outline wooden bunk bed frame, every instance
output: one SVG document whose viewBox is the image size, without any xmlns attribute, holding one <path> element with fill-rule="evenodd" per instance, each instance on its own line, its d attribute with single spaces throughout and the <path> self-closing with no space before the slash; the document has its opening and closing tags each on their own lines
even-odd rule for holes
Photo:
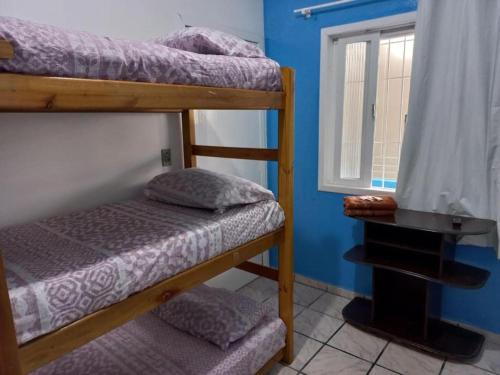
<svg viewBox="0 0 500 375">
<path fill-rule="evenodd" d="M 258 373 L 263 374 L 270 370 L 275 363 L 282 360 L 290 364 L 293 358 L 293 132 L 294 122 L 294 71 L 289 68 L 282 68 L 283 91 L 278 92 L 135 82 L 36 76 L 18 74 L 0 73 L 0 112 L 180 112 L 182 116 L 182 130 L 185 168 L 196 166 L 196 156 L 203 156 L 274 161 L 278 161 L 278 200 L 285 213 L 285 223 L 282 228 L 224 253 L 135 294 L 122 301 L 100 310 L 57 330 L 18 346 L 3 263 L 0 256 L 0 375 L 17 375 L 26 374 L 38 368 L 149 311 L 181 292 L 205 281 L 231 268 L 236 267 L 266 277 L 277 280 L 279 285 L 279 315 L 287 327 L 286 346 L 273 357 Z M 194 109 L 241 109 L 278 110 L 278 149 L 269 149 L 205 146 L 196 144 L 195 133 Z M 276 245 L 279 247 L 279 268 L 274 269 L 248 262 L 249 259 Z M 0 39 L 0 59 L 12 59 L 15 51 L 8 41 Z"/>
</svg>

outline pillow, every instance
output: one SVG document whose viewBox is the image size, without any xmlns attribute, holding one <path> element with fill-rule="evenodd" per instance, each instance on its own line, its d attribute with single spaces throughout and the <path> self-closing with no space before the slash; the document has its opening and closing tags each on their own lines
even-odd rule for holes
<svg viewBox="0 0 500 375">
<path fill-rule="evenodd" d="M 144 191 L 146 196 L 150 199 L 166 203 L 189 207 L 209 209 L 221 212 L 233 206 L 254 203 L 265 200 L 275 200 L 274 196 L 272 192 L 253 182 L 239 177 L 227 175 L 197 168 L 190 168 L 162 174 L 155 177 L 148 183 Z"/>
<path fill-rule="evenodd" d="M 254 58 L 265 58 L 264 52 L 255 44 L 248 42 L 233 35 L 207 28 L 197 27 L 189 27 L 177 31 L 170 34 L 165 37 L 155 38 L 153 42 L 169 47 L 183 50 L 201 54 L 221 55 Z"/>
<path fill-rule="evenodd" d="M 269 307 L 264 304 L 260 304 L 248 297 L 223 289 L 209 287 L 202 285 L 176 297 L 155 309 L 153 313 L 161 319 L 180 330 L 187 332 L 192 335 L 212 342 L 223 350 L 227 350 L 230 344 L 243 337 L 259 323 L 269 312 Z"/>
</svg>

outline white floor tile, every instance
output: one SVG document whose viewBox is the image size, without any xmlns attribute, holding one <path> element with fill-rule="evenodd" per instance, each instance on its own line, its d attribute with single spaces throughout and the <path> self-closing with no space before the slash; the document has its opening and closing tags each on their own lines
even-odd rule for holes
<svg viewBox="0 0 500 375">
<path fill-rule="evenodd" d="M 251 298 L 260 303 L 264 302 L 264 301 L 272 296 L 278 292 L 278 285 L 275 281 L 267 279 L 268 278 L 259 277 L 242 288 L 238 290 L 238 293 L 245 295 Z"/>
<path fill-rule="evenodd" d="M 392 371 L 376 365 L 372 369 L 369 373 L 369 375 L 396 375 L 398 374 Z"/>
<path fill-rule="evenodd" d="M 342 314 L 342 310 L 350 301 L 349 299 L 328 293 L 325 293 L 316 301 L 310 306 L 310 309 L 323 313 L 327 314 L 337 319 L 343 319 Z"/>
<path fill-rule="evenodd" d="M 276 317 L 278 315 L 279 307 L 279 299 L 278 295 L 275 295 L 270 298 L 263 303 L 267 305 L 275 312 Z M 305 308 L 304 306 L 294 303 L 294 316 L 296 316 L 302 312 Z"/>
<path fill-rule="evenodd" d="M 297 371 L 294 370 L 288 367 L 286 367 L 280 364 L 276 364 L 271 370 L 268 374 L 269 375 L 294 375 L 298 374 Z"/>
<path fill-rule="evenodd" d="M 328 288 L 328 284 L 323 282 L 308 278 L 298 274 L 295 274 L 295 281 L 299 282 L 306 285 L 319 289 L 326 291 Z"/>
<path fill-rule="evenodd" d="M 294 336 L 294 352 L 295 358 L 290 367 L 297 370 L 301 370 L 304 365 L 310 360 L 313 355 L 317 353 L 320 348 L 321 348 L 322 344 L 315 340 L 309 338 L 301 334 L 295 333 Z"/>
<path fill-rule="evenodd" d="M 354 327 L 349 324 L 345 324 L 328 343 L 329 345 L 347 352 L 361 358 L 371 362 L 375 362 L 387 343 L 387 341 L 370 334 L 369 334 Z"/>
<path fill-rule="evenodd" d="M 370 363 L 333 348 L 326 346 L 324 346 L 308 365 L 304 368 L 303 373 L 310 375 L 365 375 L 371 367 Z"/>
<path fill-rule="evenodd" d="M 425 354 L 394 343 L 390 343 L 383 353 L 377 363 L 384 367 L 405 375 L 428 375 L 439 374 L 443 361 L 443 360 Z"/>
<path fill-rule="evenodd" d="M 307 308 L 301 305 L 295 304 L 294 305 L 294 314 L 295 318 L 297 316 Z"/>
<path fill-rule="evenodd" d="M 370 363 L 376 360 L 386 345 L 386 341 L 346 324 L 339 330 L 343 323 L 341 311 L 349 303 L 350 299 L 336 295 L 299 283 L 295 283 L 294 288 L 295 343 L 294 341 L 295 361 L 288 367 L 278 363 L 271 371 L 270 375 L 294 375 L 303 374 L 316 375 L 327 374 L 350 375 L 365 374 L 369 371 L 369 375 L 438 375 L 443 365 L 443 360 L 394 343 L 389 344 L 374 367 L 370 370 Z M 480 358 L 473 365 L 450 362 L 446 362 L 441 375 L 500 375 L 500 343 L 487 342 Z M 259 278 L 237 291 L 259 302 L 268 304 L 278 313 L 278 286 L 276 282 L 263 278 Z M 324 347 L 321 342 L 328 344 Z"/>
<path fill-rule="evenodd" d="M 500 344 L 489 341 L 486 341 L 484 349 L 482 354 L 479 359 L 474 365 L 482 369 L 493 372 L 500 375 Z"/>
<path fill-rule="evenodd" d="M 305 309 L 302 313 L 295 318 L 295 331 L 322 342 L 327 342 L 335 332 L 343 323 L 343 322 L 330 316 L 308 309 Z"/>
<path fill-rule="evenodd" d="M 324 291 L 305 285 L 295 282 L 294 285 L 294 303 L 299 304 L 304 306 L 308 306 L 317 299 L 323 294 L 325 293 Z"/>
<path fill-rule="evenodd" d="M 491 375 L 491 373 L 470 365 L 457 363 L 447 362 L 441 374 L 444 375 Z"/>
</svg>

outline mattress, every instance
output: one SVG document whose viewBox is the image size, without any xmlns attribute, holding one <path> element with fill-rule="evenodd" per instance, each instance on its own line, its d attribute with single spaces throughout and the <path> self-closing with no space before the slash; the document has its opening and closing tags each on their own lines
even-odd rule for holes
<svg viewBox="0 0 500 375">
<path fill-rule="evenodd" d="M 206 341 L 183 332 L 167 324 L 152 314 L 146 314 L 80 348 L 37 370 L 31 375 L 94 375 L 98 374 L 115 375 L 137 375 L 141 374 L 156 375 L 200 375 L 204 374 L 219 375 L 249 375 L 254 374 L 276 354 L 285 344 L 286 327 L 281 319 L 267 317 L 243 338 L 235 342 L 225 351 Z"/>
<path fill-rule="evenodd" d="M 158 282 L 281 227 L 284 221 L 284 213 L 276 201 L 266 201 L 234 208 L 222 213 L 170 205 L 142 198 L 106 205 L 92 209 L 51 218 L 32 223 L 0 229 L 0 245 L 5 265 L 7 280 L 19 344 L 66 325 L 100 309 L 119 301 Z"/>
<path fill-rule="evenodd" d="M 279 66 L 275 61 L 265 58 L 251 58 L 198 54 L 164 46 L 156 43 L 135 41 L 103 37 L 84 32 L 67 31 L 57 27 L 45 25 L 10 17 L 0 17 L 0 37 L 9 41 L 14 47 L 15 55 L 13 59 L 0 59 L 0 72 L 5 72 L 51 76 L 134 81 L 249 89 L 272 91 L 281 91 L 281 75 Z"/>
</svg>

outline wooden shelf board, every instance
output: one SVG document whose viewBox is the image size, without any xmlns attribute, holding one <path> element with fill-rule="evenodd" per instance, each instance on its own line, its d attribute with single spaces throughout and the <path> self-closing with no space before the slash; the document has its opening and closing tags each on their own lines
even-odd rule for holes
<svg viewBox="0 0 500 375">
<path fill-rule="evenodd" d="M 344 259 L 355 263 L 366 264 L 407 274 L 434 282 L 462 288 L 474 289 L 483 287 L 491 272 L 476 267 L 453 261 L 443 261 L 443 273 L 441 276 L 436 272 L 430 271 L 428 266 L 420 264 L 412 264 L 407 261 L 395 257 L 389 258 L 382 256 L 377 257 L 373 255 L 368 256 L 364 246 L 359 245 L 344 254 Z"/>
<path fill-rule="evenodd" d="M 421 247 L 409 245 L 410 244 L 401 244 L 394 242 L 376 239 L 371 238 L 367 238 L 365 242 L 373 243 L 386 246 L 397 248 L 409 251 L 421 253 L 429 255 L 438 256 L 440 256 L 440 253 L 436 251 L 428 250 Z"/>
<path fill-rule="evenodd" d="M 429 319 L 428 333 L 427 338 L 424 338 L 413 329 L 410 323 L 405 324 L 405 318 L 394 319 L 394 317 L 389 321 L 376 323 L 372 321 L 372 301 L 357 297 L 350 302 L 343 310 L 343 318 L 349 323 L 361 329 L 388 339 L 426 351 L 434 355 L 451 359 L 464 361 L 473 360 L 481 351 L 484 341 L 484 336 L 457 326 L 435 319 Z"/>
<path fill-rule="evenodd" d="M 462 225 L 459 229 L 452 226 L 452 215 L 448 215 L 436 213 L 416 211 L 404 209 L 397 209 L 393 215 L 389 216 L 356 216 L 352 218 L 372 223 L 388 225 L 417 230 L 461 236 L 464 235 L 476 235 L 488 233 L 495 227 L 496 222 L 488 219 L 480 219 L 469 217 L 461 217 L 462 221 Z"/>
</svg>

